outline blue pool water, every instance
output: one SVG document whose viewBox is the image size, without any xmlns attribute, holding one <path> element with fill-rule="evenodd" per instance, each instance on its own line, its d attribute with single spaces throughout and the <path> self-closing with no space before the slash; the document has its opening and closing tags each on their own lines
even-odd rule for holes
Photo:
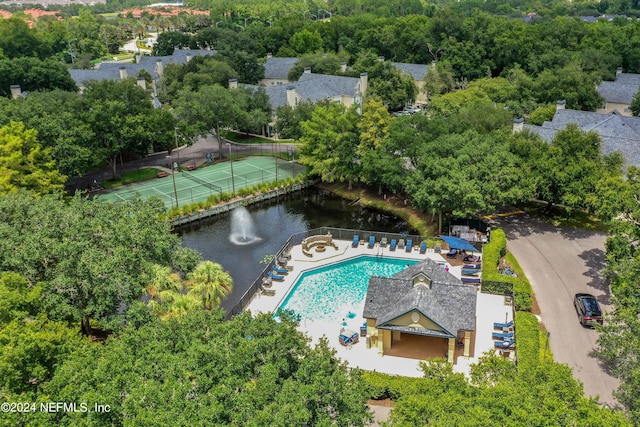
<svg viewBox="0 0 640 427">
<path fill-rule="evenodd" d="M 300 315 L 302 319 L 340 322 L 343 318 L 351 318 L 355 312 L 359 318 L 362 314 L 362 309 L 368 286 L 369 278 L 373 276 L 391 277 L 408 266 L 418 262 L 413 260 L 362 256 L 338 263 L 326 266 L 303 273 L 282 303 L 279 308 L 291 310 Z"/>
</svg>

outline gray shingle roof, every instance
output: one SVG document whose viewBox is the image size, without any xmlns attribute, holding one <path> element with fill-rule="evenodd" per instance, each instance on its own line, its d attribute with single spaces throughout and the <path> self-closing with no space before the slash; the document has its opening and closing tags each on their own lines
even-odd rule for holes
<svg viewBox="0 0 640 427">
<path fill-rule="evenodd" d="M 275 110 L 277 107 L 287 105 L 286 90 L 291 87 L 295 89 L 296 93 L 306 101 L 316 102 L 325 99 L 341 96 L 350 96 L 355 97 L 358 93 L 358 86 L 360 79 L 351 77 L 336 76 L 310 73 L 304 73 L 298 81 L 289 83 L 285 85 L 266 86 L 264 89 L 268 96 L 271 107 Z M 245 87 L 257 88 L 259 86 L 249 85 Z"/>
<path fill-rule="evenodd" d="M 176 49 L 172 55 L 168 56 L 141 56 L 139 64 L 127 63 L 115 63 L 109 62 L 101 63 L 97 69 L 89 70 L 69 70 L 70 75 L 77 85 L 82 86 L 84 82 L 91 80 L 120 80 L 120 75 L 119 68 L 124 67 L 127 73 L 128 77 L 136 77 L 139 71 L 144 69 L 152 76 L 156 76 L 156 61 L 161 60 L 164 66 L 171 63 L 182 64 L 186 64 L 188 54 L 193 57 L 213 55 L 218 52 L 214 50 L 204 50 Z"/>
<path fill-rule="evenodd" d="M 640 87 L 640 74 L 620 73 L 615 81 L 602 81 L 599 86 L 598 89 L 599 94 L 608 102 L 625 104 L 630 105 L 635 95 Z"/>
<path fill-rule="evenodd" d="M 392 278 L 374 277 L 370 278 L 363 314 L 364 318 L 374 318 L 379 328 L 396 330 L 429 336 L 456 337 L 459 330 L 475 330 L 477 290 L 475 286 L 462 284 L 460 280 L 446 271 L 437 263 L 430 259 L 426 259 L 398 273 Z M 393 324 L 394 319 L 417 310 L 444 330 L 436 330 L 417 328 Z M 432 282 L 430 288 L 422 285 L 413 286 L 413 278 L 421 273 L 430 278 Z"/>
<path fill-rule="evenodd" d="M 602 137 L 602 150 L 605 155 L 619 150 L 624 157 L 626 164 L 640 166 L 640 118 L 623 116 L 616 114 L 604 114 L 591 112 L 561 109 L 556 111 L 553 120 L 540 126 L 525 125 L 524 128 L 536 133 L 546 141 L 551 142 L 557 131 L 564 129 L 570 123 L 575 123 L 582 131 L 595 131 Z"/>
<path fill-rule="evenodd" d="M 404 73 L 410 75 L 414 81 L 420 81 L 424 80 L 424 77 L 428 70 L 428 65 L 422 64 L 398 63 L 393 62 L 393 65 Z"/>
<path fill-rule="evenodd" d="M 287 57 L 280 58 L 276 57 L 267 58 L 265 65 L 264 63 L 265 70 L 264 79 L 288 79 L 288 73 L 299 60 L 299 58 Z"/>
</svg>

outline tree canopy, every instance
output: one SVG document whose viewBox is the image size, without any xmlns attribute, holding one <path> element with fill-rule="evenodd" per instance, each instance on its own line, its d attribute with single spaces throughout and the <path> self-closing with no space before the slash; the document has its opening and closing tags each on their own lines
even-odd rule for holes
<svg viewBox="0 0 640 427">
<path fill-rule="evenodd" d="M 0 128 L 0 194 L 5 194 L 24 189 L 32 190 L 38 194 L 52 193 L 63 189 L 66 177 L 58 172 L 51 157 L 51 150 L 40 145 L 37 140 L 37 132 L 33 130 L 26 130 L 23 123 L 18 122 L 12 122 L 8 125 Z"/>
</svg>

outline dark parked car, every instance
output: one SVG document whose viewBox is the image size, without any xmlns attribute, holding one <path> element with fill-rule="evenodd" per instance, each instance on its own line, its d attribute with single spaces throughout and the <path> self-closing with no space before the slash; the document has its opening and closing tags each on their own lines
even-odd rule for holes
<svg viewBox="0 0 640 427">
<path fill-rule="evenodd" d="M 592 294 L 579 293 L 574 296 L 574 306 L 577 312 L 580 322 L 584 326 L 594 326 L 595 323 L 603 324 L 603 315 L 597 300 Z"/>
</svg>

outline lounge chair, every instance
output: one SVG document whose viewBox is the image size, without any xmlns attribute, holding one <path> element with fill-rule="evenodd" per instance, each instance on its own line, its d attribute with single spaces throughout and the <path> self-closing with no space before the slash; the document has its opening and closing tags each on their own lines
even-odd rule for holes
<svg viewBox="0 0 640 427">
<path fill-rule="evenodd" d="M 515 339 L 511 339 L 508 341 L 494 341 L 494 346 L 501 349 L 508 349 L 512 347 L 515 343 Z"/>
<path fill-rule="evenodd" d="M 396 249 L 397 244 L 396 239 L 392 239 L 390 245 L 390 249 L 391 251 L 395 251 Z"/>
<path fill-rule="evenodd" d="M 505 333 L 493 332 L 492 335 L 492 337 L 494 340 L 499 339 L 507 341 L 508 340 L 512 339 L 514 335 L 514 333 L 512 332 Z"/>
<path fill-rule="evenodd" d="M 354 235 L 352 244 L 352 248 L 353 246 L 354 248 L 358 246 L 359 242 L 359 235 Z"/>
<path fill-rule="evenodd" d="M 359 334 L 358 332 L 347 329 L 347 330 L 342 331 L 339 336 L 339 341 L 341 345 L 349 347 L 350 346 L 358 342 L 359 340 Z"/>
<path fill-rule="evenodd" d="M 262 295 L 269 296 L 274 296 L 276 292 L 276 290 L 274 289 L 267 289 L 261 286 L 260 290 Z"/>
<path fill-rule="evenodd" d="M 510 321 L 505 323 L 494 322 L 494 329 L 503 329 L 503 330 L 511 328 L 514 324 L 513 320 Z"/>
<path fill-rule="evenodd" d="M 441 253 L 442 247 L 441 249 L 441 245 L 436 245 L 434 249 L 434 252 L 437 253 Z"/>
<path fill-rule="evenodd" d="M 406 252 L 411 252 L 413 248 L 413 244 L 412 239 L 407 239 L 406 250 Z"/>
<path fill-rule="evenodd" d="M 465 262 L 475 263 L 480 261 L 480 256 L 472 255 L 468 255 L 464 257 L 463 260 Z"/>
<path fill-rule="evenodd" d="M 480 278 L 470 277 L 462 277 L 461 279 L 463 283 L 468 284 L 477 284 L 481 283 L 481 279 Z"/>
<path fill-rule="evenodd" d="M 280 268 L 275 265 L 273 267 L 272 265 L 272 269 L 275 273 L 282 274 L 286 274 L 290 271 L 287 269 Z"/>
<path fill-rule="evenodd" d="M 382 247 L 386 247 L 387 245 L 387 238 L 385 237 L 381 239 L 379 246 Z"/>
<path fill-rule="evenodd" d="M 399 239 L 398 242 L 398 247 L 399 249 L 403 249 L 405 246 L 405 240 L 403 239 Z"/>
<path fill-rule="evenodd" d="M 464 264 L 462 268 L 465 269 L 480 269 L 482 268 L 482 264 L 481 263 L 478 263 L 474 264 Z"/>
<path fill-rule="evenodd" d="M 370 236 L 369 239 L 368 248 L 374 248 L 375 244 L 375 236 Z"/>
<path fill-rule="evenodd" d="M 445 255 L 449 258 L 455 258 L 457 256 L 458 252 L 458 250 L 453 248 L 449 250 L 449 252 Z"/>
<path fill-rule="evenodd" d="M 283 281 L 285 277 L 284 276 L 275 274 L 271 271 L 270 270 L 267 274 L 268 276 L 274 280 L 281 281 Z"/>
<path fill-rule="evenodd" d="M 474 269 L 464 269 L 463 267 L 462 271 L 462 275 L 475 276 L 479 274 L 480 272 L 480 270 Z"/>
<path fill-rule="evenodd" d="M 272 286 L 272 279 L 268 277 L 263 277 L 262 280 L 262 285 L 260 286 L 266 287 L 268 287 L 267 288 Z"/>
<path fill-rule="evenodd" d="M 427 249 L 427 242 L 422 242 L 420 247 L 419 252 L 421 254 L 425 254 Z"/>
</svg>

